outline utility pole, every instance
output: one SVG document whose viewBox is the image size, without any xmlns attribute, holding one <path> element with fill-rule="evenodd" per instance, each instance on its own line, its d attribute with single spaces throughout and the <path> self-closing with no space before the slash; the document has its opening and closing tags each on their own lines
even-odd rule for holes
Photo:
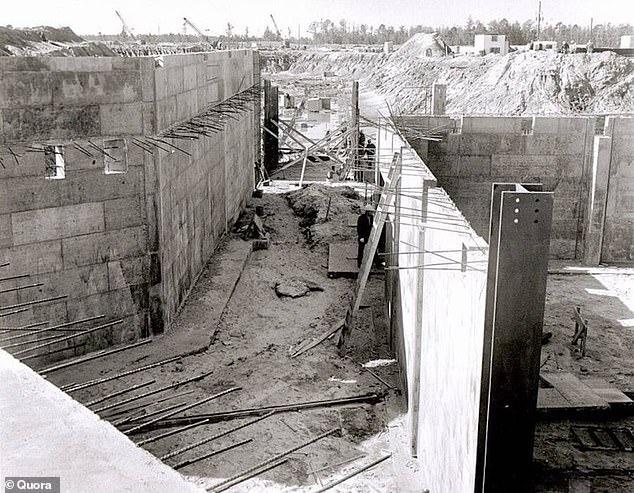
<svg viewBox="0 0 634 493">
<path fill-rule="evenodd" d="M 538 9 L 537 28 L 537 42 L 540 38 L 540 33 L 542 16 L 541 11 L 541 0 L 540 0 L 538 4 Z"/>
<path fill-rule="evenodd" d="M 590 23 L 590 41 L 592 41 L 593 24 L 593 19 L 591 16 Z"/>
</svg>

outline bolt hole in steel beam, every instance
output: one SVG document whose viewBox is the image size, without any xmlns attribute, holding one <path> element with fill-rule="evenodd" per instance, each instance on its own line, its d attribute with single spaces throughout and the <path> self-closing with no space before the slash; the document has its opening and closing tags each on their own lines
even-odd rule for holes
<svg viewBox="0 0 634 493">
<path fill-rule="evenodd" d="M 476 493 L 494 493 L 510 491 L 525 492 L 530 491 L 533 446 L 546 283 L 552 215 L 553 194 L 541 191 L 541 185 L 493 184 L 489 246 L 489 258 L 481 388 L 480 415 L 476 473 Z M 517 206 L 520 202 L 542 201 L 539 212 Z"/>
</svg>

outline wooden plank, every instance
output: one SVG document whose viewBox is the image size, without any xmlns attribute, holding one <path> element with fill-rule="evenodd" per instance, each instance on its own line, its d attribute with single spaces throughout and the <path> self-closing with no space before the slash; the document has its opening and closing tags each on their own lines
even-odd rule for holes
<svg viewBox="0 0 634 493">
<path fill-rule="evenodd" d="M 619 444 L 623 450 L 630 452 L 634 450 L 634 438 L 629 430 L 622 428 L 612 429 L 613 436 Z"/>
<path fill-rule="evenodd" d="M 606 381 L 600 378 L 592 377 L 594 378 L 584 379 L 580 381 L 591 388 L 593 392 L 605 400 L 610 404 L 630 404 L 634 403 L 628 396 Z"/>
<path fill-rule="evenodd" d="M 585 449 L 593 449 L 599 446 L 596 438 L 592 435 L 587 427 L 572 427 L 571 430 L 573 434 L 577 439 L 581 446 Z"/>
<path fill-rule="evenodd" d="M 565 409 L 569 409 L 570 405 L 566 399 L 554 388 L 539 388 L 538 392 L 537 409 L 540 410 Z"/>
<path fill-rule="evenodd" d="M 311 340 L 306 343 L 302 343 L 298 349 L 290 356 L 292 359 L 300 355 L 318 345 L 325 340 L 331 336 L 341 328 L 344 326 L 345 320 L 342 319 L 331 327 L 321 335 Z"/>
<path fill-rule="evenodd" d="M 329 244 L 328 267 L 328 277 L 357 275 L 359 271 L 357 264 L 357 246 L 355 241 L 348 241 L 346 242 L 334 242 Z"/>
<path fill-rule="evenodd" d="M 559 391 L 562 395 L 569 403 L 571 408 L 581 408 L 608 409 L 609 405 L 607 401 L 599 396 L 589 387 L 582 382 L 575 376 L 570 373 L 562 372 L 557 373 L 543 372 L 541 377 Z"/>
<path fill-rule="evenodd" d="M 381 233 L 386 220 L 388 208 L 392 206 L 392 202 L 394 198 L 393 194 L 397 181 L 400 180 L 400 172 L 396 164 L 402 162 L 402 157 L 397 153 L 388 174 L 386 182 L 386 193 L 382 193 L 379 202 L 373 222 L 370 236 L 364 250 L 364 255 L 359 271 L 355 293 L 346 318 L 346 323 L 342 329 L 338 344 L 339 349 L 342 350 L 345 346 L 351 330 L 350 322 L 357 316 L 363 294 L 368 280 Z"/>
</svg>

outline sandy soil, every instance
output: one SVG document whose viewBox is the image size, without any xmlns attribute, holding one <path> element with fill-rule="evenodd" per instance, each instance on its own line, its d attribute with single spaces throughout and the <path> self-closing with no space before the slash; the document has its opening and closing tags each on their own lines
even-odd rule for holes
<svg viewBox="0 0 634 493">
<path fill-rule="evenodd" d="M 553 332 L 553 339 L 542 348 L 542 369 L 548 371 L 569 371 L 581 379 L 590 376 L 600 377 L 626 392 L 634 391 L 634 332 L 634 274 L 631 269 L 597 268 L 590 274 L 551 274 L 548 280 L 544 330 Z M 630 409 L 622 414 L 580 415 L 563 418 L 542 417 L 537 427 L 535 445 L 535 475 L 537 479 L 537 491 L 553 493 L 574 491 L 611 492 L 634 492 L 634 454 L 630 452 L 581 451 L 571 435 L 570 427 L 574 424 L 583 424 L 634 427 L 634 418 Z M 578 347 L 570 344 L 574 330 L 571 311 L 578 305 L 590 326 L 586 356 L 582 358 Z"/>
<path fill-rule="evenodd" d="M 308 244 L 300 218 L 292 212 L 284 195 L 266 193 L 262 199 L 254 199 L 252 206 L 263 205 L 266 215 L 265 224 L 272 238 L 270 249 L 253 252 L 215 332 L 210 328 L 211 345 L 207 351 L 185 357 L 174 363 L 76 393 L 82 402 L 155 378 L 154 388 L 213 370 L 213 374 L 199 382 L 142 401 L 148 413 L 179 402 L 192 402 L 236 385 L 242 389 L 185 413 L 186 415 L 360 395 L 374 392 L 386 394 L 386 399 L 376 405 L 368 404 L 278 414 L 166 461 L 171 465 L 246 439 L 253 441 L 235 449 L 182 468 L 181 472 L 202 485 L 209 486 L 333 428 L 341 429 L 337 435 L 323 439 L 291 456 L 289 462 L 256 479 L 236 487 L 233 491 L 275 491 L 312 489 L 319 481 L 310 472 L 347 459 L 362 456 L 354 462 L 318 472 L 319 480 L 324 483 L 392 451 L 396 457 L 346 483 L 341 491 L 415 491 L 417 463 L 401 455 L 406 448 L 403 424 L 405 407 L 402 398 L 362 369 L 361 364 L 371 360 L 393 358 L 387 343 L 382 297 L 383 275 L 372 276 L 359 320 L 354 329 L 348 355 L 341 358 L 336 349 L 336 337 L 292 360 L 288 354 L 298 344 L 323 332 L 343 316 L 354 280 L 327 278 L 327 239 L 322 231 L 322 242 Z M 147 449 L 158 457 L 252 419 L 248 418 L 198 427 L 147 445 Z M 354 229 L 346 225 L 346 217 L 355 205 L 342 195 L 330 214 L 328 235 L 354 238 Z M 276 282 L 293 279 L 312 281 L 324 289 L 296 299 L 278 297 L 274 290 Z M 119 358 L 100 363 L 99 374 L 106 375 L 162 359 L 158 344 L 151 359 L 141 361 Z M 98 374 L 79 367 L 54 376 L 57 383 L 83 381 Z M 398 372 L 396 364 L 372 369 L 391 384 L 397 385 Z M 199 324 L 205 326 L 204 312 L 197 313 L 197 303 L 187 303 L 180 318 L 200 317 Z M 190 297 L 195 301 L 205 297 L 204 289 L 213 289 L 210 283 L 200 282 Z M 194 392 L 178 399 L 152 405 L 159 397 L 190 390 Z M 112 402 L 146 391 L 141 389 L 105 402 Z M 109 411 L 101 413 L 112 421 L 122 417 Z M 132 436 L 135 441 L 167 430 Z"/>
</svg>

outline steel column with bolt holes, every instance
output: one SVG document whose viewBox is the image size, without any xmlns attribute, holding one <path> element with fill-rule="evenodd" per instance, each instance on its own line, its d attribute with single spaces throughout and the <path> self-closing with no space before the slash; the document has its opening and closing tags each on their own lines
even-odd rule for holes
<svg viewBox="0 0 634 493">
<path fill-rule="evenodd" d="M 553 193 L 542 191 L 542 184 L 503 184 L 495 183 L 492 190 L 489 254 L 480 409 L 476 486 L 476 493 L 528 492 L 532 490 L 531 474 L 543 322 L 553 202 Z"/>
<path fill-rule="evenodd" d="M 278 87 L 272 85 L 269 80 L 264 80 L 264 120 L 263 124 L 265 129 L 262 133 L 263 145 L 263 163 L 267 171 L 274 170 L 278 164 L 278 155 L 279 151 L 278 138 L 278 127 L 273 122 L 277 123 L 279 116 L 278 93 Z"/>
</svg>

